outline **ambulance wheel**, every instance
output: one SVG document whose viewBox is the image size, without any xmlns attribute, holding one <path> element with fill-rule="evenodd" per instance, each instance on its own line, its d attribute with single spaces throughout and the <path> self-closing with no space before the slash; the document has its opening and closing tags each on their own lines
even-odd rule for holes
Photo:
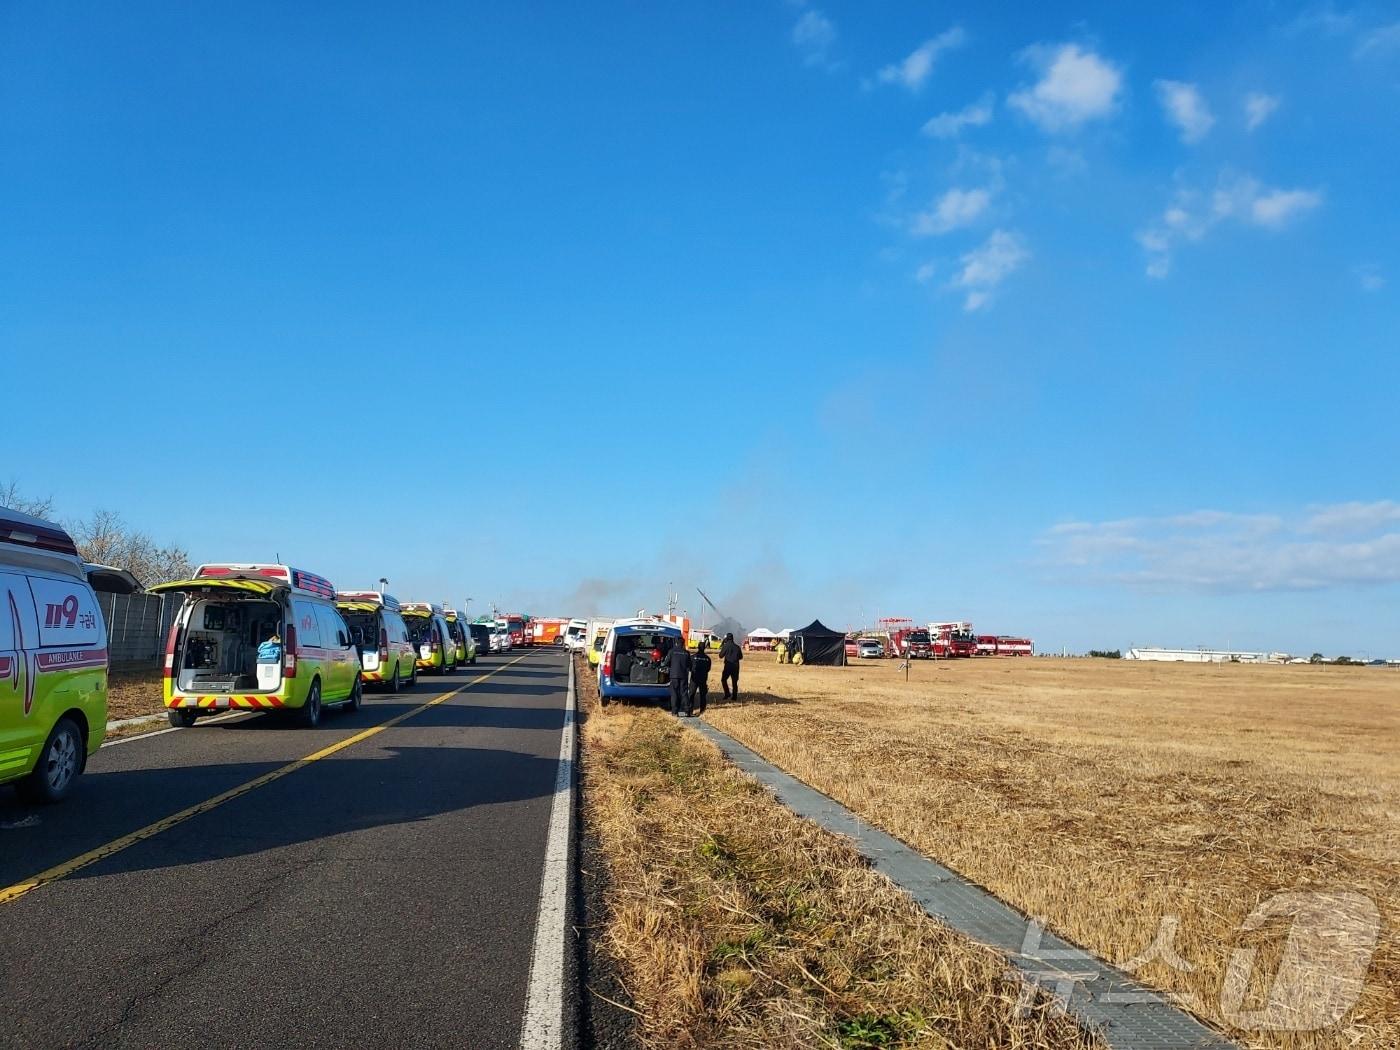
<svg viewBox="0 0 1400 1050">
<path fill-rule="evenodd" d="M 188 728 L 193 726 L 197 719 L 197 713 L 194 709 L 176 708 L 168 710 L 168 720 L 171 726 L 177 728 Z"/>
<path fill-rule="evenodd" d="M 401 677 L 401 665 L 396 663 L 391 677 L 388 684 L 388 691 L 393 694 L 398 694 L 401 690 L 402 686 Z"/>
<path fill-rule="evenodd" d="M 32 803 L 52 803 L 60 801 L 67 796 L 83 768 L 85 756 L 84 743 L 81 732 L 72 719 L 61 718 L 45 743 L 34 771 L 17 785 L 21 797 Z"/>
<path fill-rule="evenodd" d="M 363 685 L 361 677 L 357 674 L 351 692 L 345 704 L 345 709 L 350 712 L 355 712 L 361 710 L 363 695 Z"/>
<path fill-rule="evenodd" d="M 305 702 L 297 712 L 298 723 L 304 728 L 315 728 L 319 724 L 321 712 L 321 688 L 319 680 L 314 680 Z"/>
</svg>

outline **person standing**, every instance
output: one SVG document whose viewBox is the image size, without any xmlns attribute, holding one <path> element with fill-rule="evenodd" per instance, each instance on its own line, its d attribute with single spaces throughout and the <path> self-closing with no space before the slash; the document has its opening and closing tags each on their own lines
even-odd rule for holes
<svg viewBox="0 0 1400 1050">
<path fill-rule="evenodd" d="M 776 644 L 777 661 L 780 665 L 788 662 L 788 650 L 784 639 L 779 638 Z"/>
<path fill-rule="evenodd" d="M 670 693 L 670 710 L 673 715 L 678 716 L 688 712 L 689 704 L 689 677 L 691 662 L 691 657 L 683 638 L 678 638 L 673 641 L 665 662 L 667 668 Z"/>
<path fill-rule="evenodd" d="M 706 711 L 708 692 L 708 677 L 713 663 L 707 652 L 707 643 L 702 639 L 692 660 L 690 702 L 688 714 L 702 714 Z"/>
<path fill-rule="evenodd" d="M 723 667 L 721 678 L 721 683 L 725 699 L 738 699 L 739 666 L 743 656 L 742 648 L 734 641 L 733 633 L 727 633 L 720 649 L 719 654 Z"/>
</svg>

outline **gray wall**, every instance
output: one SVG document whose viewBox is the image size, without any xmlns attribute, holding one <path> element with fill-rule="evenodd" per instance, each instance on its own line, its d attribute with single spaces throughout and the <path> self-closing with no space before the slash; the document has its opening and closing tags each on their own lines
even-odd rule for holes
<svg viewBox="0 0 1400 1050">
<path fill-rule="evenodd" d="M 111 663 L 142 663 L 158 665 L 163 656 L 165 638 L 170 622 L 179 609 L 183 596 L 179 594 L 169 596 L 142 594 L 122 595 L 98 592 L 97 597 L 107 625 Z"/>
</svg>

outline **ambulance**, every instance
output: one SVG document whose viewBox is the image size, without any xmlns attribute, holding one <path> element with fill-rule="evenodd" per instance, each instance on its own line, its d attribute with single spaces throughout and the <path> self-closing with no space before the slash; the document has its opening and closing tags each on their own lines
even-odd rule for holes
<svg viewBox="0 0 1400 1050">
<path fill-rule="evenodd" d="M 89 756 L 100 748 L 106 729 L 108 656 L 106 625 L 72 538 L 57 524 L 0 507 L 0 784 L 13 782 L 26 801 L 57 802 L 70 793 Z"/>
<path fill-rule="evenodd" d="M 441 606 L 436 603 L 402 603 L 400 611 L 408 627 L 418 653 L 416 664 L 418 669 L 432 673 L 445 674 L 453 668 L 456 658 L 455 646 Z"/>
<path fill-rule="evenodd" d="M 395 694 L 405 686 L 414 686 L 417 681 L 416 650 L 400 612 L 400 603 L 394 596 L 378 591 L 336 591 L 336 607 L 350 628 L 352 640 L 359 645 L 362 679 L 367 685 L 381 687 Z"/>
<path fill-rule="evenodd" d="M 164 664 L 164 700 L 172 726 L 189 728 L 200 716 L 233 710 L 291 712 L 304 727 L 316 727 L 325 708 L 358 709 L 362 701 L 363 677 L 359 650 L 335 602 L 335 589 L 327 579 L 287 565 L 224 563 L 199 565 L 192 579 L 161 584 L 148 588 L 151 593 L 181 593 L 185 598 L 167 636 Z"/>
<path fill-rule="evenodd" d="M 472 665 L 476 664 L 477 648 L 467 624 L 454 609 L 446 608 L 443 613 L 455 646 L 455 661 L 458 666 Z"/>
</svg>

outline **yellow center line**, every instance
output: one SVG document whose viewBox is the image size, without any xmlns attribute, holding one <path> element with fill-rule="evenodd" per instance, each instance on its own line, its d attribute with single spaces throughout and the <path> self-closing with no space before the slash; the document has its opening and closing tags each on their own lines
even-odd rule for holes
<svg viewBox="0 0 1400 1050">
<path fill-rule="evenodd" d="M 384 722 L 177 812 L 10 886 L 0 889 L 0 905 L 9 903 L 42 886 L 61 879 L 138 843 L 293 773 L 306 766 L 341 752 L 446 701 L 523 660 L 526 653 L 508 663 Z"/>
</svg>

